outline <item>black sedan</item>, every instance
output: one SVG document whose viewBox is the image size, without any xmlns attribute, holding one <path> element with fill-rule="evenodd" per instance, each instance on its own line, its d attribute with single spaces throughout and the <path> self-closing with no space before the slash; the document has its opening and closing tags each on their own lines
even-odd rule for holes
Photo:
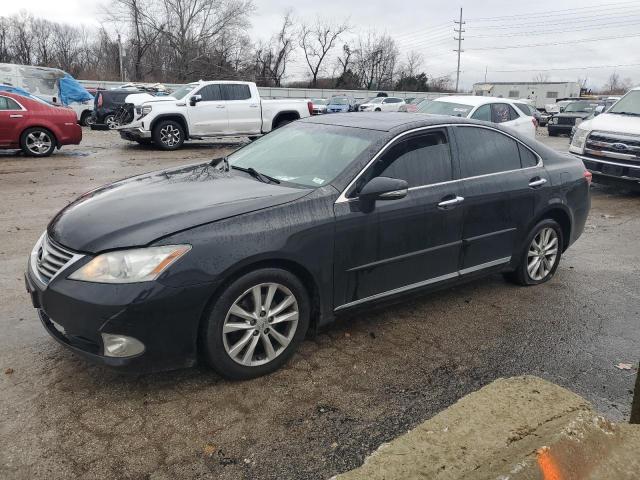
<svg viewBox="0 0 640 480">
<path fill-rule="evenodd" d="M 250 378 L 276 370 L 293 354 L 308 330 L 329 324 L 337 314 L 383 301 L 397 301 L 407 294 L 452 286 L 473 277 L 499 272 L 521 285 L 537 285 L 552 278 L 563 253 L 582 233 L 590 206 L 589 176 L 580 160 L 560 154 L 498 125 L 451 117 L 395 113 L 382 116 L 368 113 L 323 116 L 297 121 L 239 149 L 227 158 L 150 173 L 126 179 L 84 194 L 55 217 L 33 249 L 26 274 L 27 287 L 44 326 L 57 341 L 88 358 L 125 371 L 151 371 L 190 366 L 201 358 L 227 378 Z"/>
</svg>

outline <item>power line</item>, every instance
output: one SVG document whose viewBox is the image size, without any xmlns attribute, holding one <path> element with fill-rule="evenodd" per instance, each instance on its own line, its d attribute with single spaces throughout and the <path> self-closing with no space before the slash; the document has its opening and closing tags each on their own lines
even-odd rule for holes
<svg viewBox="0 0 640 480">
<path fill-rule="evenodd" d="M 550 68 L 536 68 L 532 69 L 510 70 L 492 70 L 492 73 L 513 73 L 536 72 L 561 71 L 584 70 L 615 68 L 631 67 L 640 66 L 640 63 L 634 63 L 630 64 L 604 65 L 584 66 L 572 67 Z"/>
<path fill-rule="evenodd" d="M 552 30 L 530 31 L 514 33 L 483 35 L 469 35 L 465 38 L 474 38 L 478 39 L 485 38 L 503 38 L 521 36 L 531 36 L 560 33 L 572 33 L 582 31 L 596 30 L 596 29 L 600 30 L 606 27 L 613 26 L 622 28 L 640 24 L 640 18 L 627 21 L 628 22 L 617 22 L 614 24 L 598 24 L 580 27 L 581 28 L 572 28 L 570 32 L 565 28 L 558 30 Z"/>
<path fill-rule="evenodd" d="M 619 2 L 587 6 L 583 6 L 579 8 L 573 8 L 550 11 L 541 11 L 529 12 L 505 16 L 487 17 L 471 18 L 470 21 L 475 22 L 491 22 L 499 20 L 504 20 L 513 19 L 519 17 L 529 17 L 534 16 L 543 17 L 556 16 L 557 14 L 569 12 L 583 12 L 588 9 L 590 11 L 605 9 L 606 10 L 625 8 L 624 5 L 637 4 L 637 0 L 635 1 Z"/>
<path fill-rule="evenodd" d="M 640 10 L 633 10 L 635 11 L 629 12 L 625 15 L 617 14 L 611 18 L 607 18 L 604 16 L 599 16 L 585 17 L 582 19 L 565 19 L 569 21 L 558 20 L 553 22 L 553 25 L 577 25 L 587 23 L 592 23 L 599 20 L 602 21 L 614 22 L 618 20 L 622 21 L 630 17 L 637 16 Z M 507 29 L 512 30 L 518 28 L 549 26 L 549 21 L 543 22 L 541 23 L 521 23 L 515 24 L 513 23 L 498 25 L 479 26 L 484 30 L 502 30 Z"/>
<path fill-rule="evenodd" d="M 564 42 L 554 42 L 533 44 L 498 46 L 491 47 L 469 48 L 469 51 L 503 50 L 507 49 L 540 47 L 545 46 L 566 45 L 566 41 Z M 636 34 L 631 34 L 615 36 L 593 38 L 581 39 L 572 39 L 571 42 L 589 42 L 605 40 L 620 39 L 624 39 L 628 38 L 639 37 L 640 33 Z"/>
</svg>

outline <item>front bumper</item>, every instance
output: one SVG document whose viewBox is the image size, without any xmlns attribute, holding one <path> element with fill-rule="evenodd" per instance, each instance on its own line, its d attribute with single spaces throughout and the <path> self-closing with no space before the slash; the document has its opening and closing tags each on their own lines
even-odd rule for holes
<svg viewBox="0 0 640 480">
<path fill-rule="evenodd" d="M 557 124 L 547 123 L 547 127 L 549 131 L 553 131 L 559 133 L 565 133 L 570 134 L 572 129 L 575 125 Z"/>
<path fill-rule="evenodd" d="M 182 288 L 167 287 L 158 282 L 150 282 L 126 284 L 102 284 L 68 280 L 65 273 L 54 278 L 48 285 L 44 285 L 32 271 L 30 265 L 25 275 L 26 287 L 43 325 L 49 334 L 62 345 L 88 360 L 128 373 L 143 373 L 175 369 L 193 366 L 197 360 L 197 342 L 199 325 L 211 292 L 209 284 Z M 128 357 L 105 356 L 101 333 L 109 333 L 133 337 L 146 345 L 143 353 Z"/>
<path fill-rule="evenodd" d="M 151 131 L 145 130 L 140 127 L 134 127 L 130 128 L 119 128 L 118 130 L 122 139 L 133 141 L 143 139 L 151 139 Z"/>
<path fill-rule="evenodd" d="M 640 189 L 640 164 L 636 166 L 630 165 L 612 160 L 598 159 L 590 156 L 580 155 L 576 153 L 570 153 L 584 162 L 585 167 L 593 174 L 594 182 L 621 186 L 636 189 Z"/>
</svg>

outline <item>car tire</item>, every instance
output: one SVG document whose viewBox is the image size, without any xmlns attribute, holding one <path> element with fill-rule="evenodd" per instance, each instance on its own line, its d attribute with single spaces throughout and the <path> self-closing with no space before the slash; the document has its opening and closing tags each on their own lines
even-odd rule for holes
<svg viewBox="0 0 640 480">
<path fill-rule="evenodd" d="M 258 139 L 259 138 L 261 137 L 258 136 L 249 136 L 248 139 L 252 142 Z"/>
<path fill-rule="evenodd" d="M 115 115 L 111 114 L 110 114 L 104 117 L 104 124 L 109 130 L 113 130 L 117 128 L 119 126 L 117 122 L 116 123 Z"/>
<path fill-rule="evenodd" d="M 21 134 L 20 141 L 20 145 L 22 150 L 25 155 L 33 157 L 46 157 L 52 154 L 56 146 L 57 142 L 53 133 L 46 129 L 41 127 L 28 128 Z"/>
<path fill-rule="evenodd" d="M 159 120 L 153 129 L 152 138 L 154 143 L 163 150 L 171 151 L 181 148 L 185 139 L 185 131 L 181 124 L 173 120 Z"/>
<path fill-rule="evenodd" d="M 81 115 L 79 123 L 82 126 L 90 126 L 92 122 L 91 120 L 92 118 L 92 112 L 90 111 L 83 111 Z"/>
<path fill-rule="evenodd" d="M 376 112 L 381 112 L 381 109 L 380 108 L 376 108 L 375 111 Z"/>
<path fill-rule="evenodd" d="M 554 130 L 550 129 L 548 129 L 548 135 L 551 137 L 556 137 L 558 136 L 558 132 Z"/>
<path fill-rule="evenodd" d="M 505 278 L 514 283 L 524 286 L 537 285 L 549 281 L 555 274 L 562 255 L 563 233 L 559 224 L 554 219 L 544 219 L 535 225 L 527 237 L 518 256 L 518 266 L 514 271 L 505 273 Z"/>
<path fill-rule="evenodd" d="M 202 353 L 209 366 L 226 378 L 239 380 L 257 377 L 273 372 L 282 366 L 294 353 L 304 338 L 309 326 L 310 318 L 310 305 L 308 293 L 299 279 L 288 271 L 276 268 L 264 268 L 247 273 L 229 284 L 211 306 L 203 323 L 201 334 Z M 283 306 L 288 305 L 272 316 L 267 314 Z M 256 306 L 256 297 L 260 305 Z"/>
</svg>

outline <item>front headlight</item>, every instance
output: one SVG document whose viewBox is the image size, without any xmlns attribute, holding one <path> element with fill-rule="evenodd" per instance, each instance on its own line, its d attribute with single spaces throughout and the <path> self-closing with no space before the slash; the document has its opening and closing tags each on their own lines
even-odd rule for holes
<svg viewBox="0 0 640 480">
<path fill-rule="evenodd" d="M 574 134 L 571 142 L 571 146 L 579 149 L 583 149 L 584 145 L 585 145 L 586 139 L 589 133 L 589 130 L 580 128 L 578 127 Z"/>
<path fill-rule="evenodd" d="M 549 121 L 549 123 L 553 124 L 557 124 L 558 123 L 558 119 L 555 117 L 551 117 Z"/>
<path fill-rule="evenodd" d="M 191 245 L 169 245 L 163 246 L 116 251 L 101 254 L 70 275 L 68 279 L 100 283 L 130 283 L 151 281 L 157 279 L 162 272 L 191 249 Z"/>
</svg>

